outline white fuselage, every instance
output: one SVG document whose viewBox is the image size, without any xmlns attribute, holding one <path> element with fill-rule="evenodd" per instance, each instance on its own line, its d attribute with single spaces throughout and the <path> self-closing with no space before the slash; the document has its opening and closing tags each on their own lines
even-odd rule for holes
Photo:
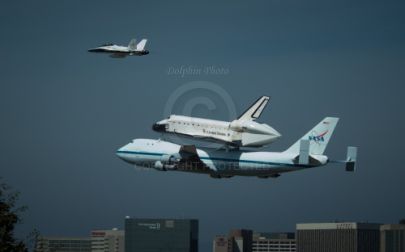
<svg viewBox="0 0 405 252">
<path fill-rule="evenodd" d="M 154 124 L 153 129 L 158 132 L 183 135 L 199 139 L 221 142 L 238 147 L 260 147 L 272 143 L 282 135 L 267 124 L 261 124 L 254 121 L 243 121 L 235 120 L 231 122 L 184 116 L 172 115 L 170 117 Z"/>
<path fill-rule="evenodd" d="M 130 50 L 130 48 L 126 46 L 113 45 L 109 45 L 107 46 L 102 46 L 94 48 L 88 50 L 89 52 L 108 53 L 114 53 L 130 55 L 145 55 L 149 53 L 149 51 L 145 50 L 141 50 L 133 49 L 135 50 Z"/>
<path fill-rule="evenodd" d="M 223 177 L 228 177 L 236 175 L 266 177 L 277 176 L 281 173 L 303 169 L 318 166 L 325 165 L 329 159 L 323 155 L 316 155 L 311 157 L 317 160 L 317 164 L 300 165 L 295 162 L 297 154 L 277 152 L 254 152 L 237 150 L 211 149 L 205 148 L 196 150 L 199 158 L 209 169 L 205 170 L 198 169 L 180 170 L 181 171 L 201 173 L 206 173 L 212 176 Z M 135 139 L 130 143 L 117 150 L 117 155 L 122 159 L 132 164 L 143 167 L 159 169 L 156 164 L 161 162 L 178 158 L 181 146 L 176 144 L 159 140 L 149 139 Z"/>
</svg>

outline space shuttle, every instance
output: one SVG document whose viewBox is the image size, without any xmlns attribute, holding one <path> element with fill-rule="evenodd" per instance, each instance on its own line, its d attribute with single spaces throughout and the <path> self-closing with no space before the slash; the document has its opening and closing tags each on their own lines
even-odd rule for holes
<svg viewBox="0 0 405 252">
<path fill-rule="evenodd" d="M 281 134 L 267 124 L 257 122 L 254 120 L 258 119 L 269 101 L 270 97 L 266 96 L 262 96 L 256 101 L 240 116 L 236 119 L 230 122 L 178 115 L 171 115 L 166 119 L 156 122 L 152 127 L 154 131 L 166 134 L 174 134 L 182 136 L 189 137 L 196 139 L 209 141 L 226 144 L 225 145 L 237 148 L 242 147 L 261 147 L 269 144 L 281 137 Z"/>
</svg>

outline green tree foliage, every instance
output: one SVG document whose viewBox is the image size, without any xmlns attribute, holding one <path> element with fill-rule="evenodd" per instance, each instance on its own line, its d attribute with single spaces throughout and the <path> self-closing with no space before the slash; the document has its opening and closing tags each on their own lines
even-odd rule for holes
<svg viewBox="0 0 405 252">
<path fill-rule="evenodd" d="M 11 190 L 9 186 L 1 181 L 0 182 L 0 252 L 8 252 L 12 251 L 19 252 L 24 252 L 29 251 L 23 241 L 20 241 L 14 237 L 14 230 L 16 225 L 21 221 L 20 216 L 21 213 L 26 210 L 26 207 L 17 207 L 16 204 L 19 197 L 19 193 Z"/>
</svg>

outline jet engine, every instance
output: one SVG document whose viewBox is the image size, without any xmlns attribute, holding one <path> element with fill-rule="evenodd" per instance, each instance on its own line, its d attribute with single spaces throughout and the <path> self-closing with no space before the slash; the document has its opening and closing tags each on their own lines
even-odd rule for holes
<svg viewBox="0 0 405 252">
<path fill-rule="evenodd" d="M 160 160 L 155 162 L 154 168 L 157 170 L 161 171 L 174 170 L 176 169 L 176 164 L 177 160 L 175 156 L 173 155 L 163 155 Z"/>
</svg>

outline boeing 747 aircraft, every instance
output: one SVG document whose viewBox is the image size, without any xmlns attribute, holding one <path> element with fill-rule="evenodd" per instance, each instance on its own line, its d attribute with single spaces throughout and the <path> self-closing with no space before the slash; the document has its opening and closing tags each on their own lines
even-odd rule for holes
<svg viewBox="0 0 405 252">
<path fill-rule="evenodd" d="M 282 135 L 267 124 L 261 124 L 253 121 L 259 118 L 270 98 L 267 96 L 262 96 L 237 119 L 230 122 L 192 117 L 175 115 L 171 115 L 166 119 L 155 123 L 152 127 L 154 131 L 170 134 L 175 134 L 190 137 L 197 139 L 210 141 L 224 143 L 228 146 L 239 147 L 260 147 L 272 143 Z"/>
<path fill-rule="evenodd" d="M 339 118 L 328 117 L 323 120 L 288 149 L 282 152 L 261 152 L 245 151 L 237 149 L 230 150 L 202 148 L 198 149 L 193 145 L 180 145 L 159 140 L 147 139 L 137 139 L 117 150 L 116 154 L 123 160 L 131 164 L 142 167 L 151 168 L 162 171 L 178 171 L 207 174 L 214 178 L 228 178 L 236 175 L 245 176 L 256 176 L 261 178 L 276 177 L 283 173 L 323 166 L 331 162 L 324 152 L 335 128 Z M 348 147 L 347 156 L 345 160 L 335 162 L 346 163 L 346 171 L 354 171 L 355 167 L 357 152 L 357 147 Z"/>
<path fill-rule="evenodd" d="M 112 43 L 103 45 L 99 47 L 93 48 L 88 50 L 89 52 L 104 53 L 110 53 L 110 57 L 117 58 L 121 58 L 125 57 L 129 55 L 131 56 L 133 55 L 140 56 L 149 54 L 149 51 L 144 49 L 147 42 L 147 39 L 142 39 L 137 45 L 136 43 L 136 39 L 132 39 L 129 44 L 128 46 L 120 46 L 113 44 Z"/>
</svg>

